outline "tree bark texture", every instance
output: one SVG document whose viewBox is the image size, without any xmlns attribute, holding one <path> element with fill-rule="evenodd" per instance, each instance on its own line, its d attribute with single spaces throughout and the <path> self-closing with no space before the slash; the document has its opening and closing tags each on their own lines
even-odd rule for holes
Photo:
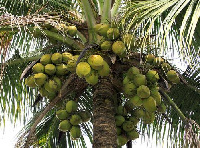
<svg viewBox="0 0 200 148">
<path fill-rule="evenodd" d="M 93 148 L 117 148 L 117 136 L 115 120 L 114 116 L 115 114 L 114 99 L 116 99 L 116 96 L 117 92 L 113 86 L 109 78 L 102 78 L 104 79 L 100 79 L 100 81 L 95 88 L 94 92 L 93 105 Z"/>
</svg>

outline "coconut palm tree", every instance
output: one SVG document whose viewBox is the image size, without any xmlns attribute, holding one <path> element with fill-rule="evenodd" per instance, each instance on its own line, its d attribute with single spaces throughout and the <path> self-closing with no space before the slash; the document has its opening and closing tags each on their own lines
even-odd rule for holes
<svg viewBox="0 0 200 148">
<path fill-rule="evenodd" d="M 166 130 L 167 125 L 169 125 L 169 130 L 167 136 L 170 140 L 170 144 L 174 147 L 192 146 L 197 147 L 199 146 L 198 136 L 200 119 L 198 118 L 200 101 L 199 100 L 200 93 L 199 88 L 199 11 L 200 1 L 196 0 L 175 0 L 171 1 L 165 0 L 158 1 L 154 0 L 148 1 L 114 0 L 51 0 L 35 1 L 37 0 L 21 1 L 3 0 L 0 4 L 1 66 L 1 100 L 2 122 L 8 117 L 13 121 L 23 120 L 25 125 L 20 133 L 16 147 L 37 147 L 41 146 L 46 147 L 86 147 L 86 142 L 85 138 L 89 137 L 90 141 L 94 147 L 116 147 L 121 146 L 127 143 L 127 147 L 131 147 L 131 141 L 137 137 L 131 137 L 122 125 L 123 130 L 121 134 L 117 133 L 117 115 L 124 115 L 126 120 L 129 120 L 132 124 L 131 116 L 135 116 L 135 120 L 141 119 L 134 131 L 139 133 L 140 136 L 145 133 L 149 136 L 154 135 L 158 138 L 162 139 L 167 131 Z M 32 75 L 33 71 L 33 66 L 40 62 L 43 54 L 67 53 L 72 55 L 75 60 L 75 70 L 69 70 L 69 62 L 67 63 L 69 72 L 59 78 L 62 80 L 62 86 L 55 96 L 49 98 L 41 96 L 40 88 L 31 88 L 26 86 L 28 76 Z M 146 73 L 151 69 L 160 75 L 157 83 L 151 82 L 151 78 L 143 83 L 149 87 L 159 88 L 159 93 L 162 97 L 162 101 L 167 107 L 166 111 L 159 113 L 160 104 L 152 111 L 144 103 L 146 99 L 142 99 L 142 106 L 136 107 L 137 105 L 127 105 L 133 97 L 133 94 L 128 91 L 125 78 L 132 79 L 128 82 L 136 85 L 135 78 L 132 78 L 130 67 L 139 69 L 138 74 L 148 77 Z M 75 141 L 70 131 L 64 132 L 58 129 L 61 121 L 56 116 L 57 111 L 66 109 L 66 104 L 70 99 L 78 103 L 78 112 L 82 110 L 86 110 L 91 113 L 91 118 L 90 122 L 80 124 L 82 135 Z M 90 82 L 77 71 L 79 63 L 88 62 L 92 66 L 88 59 L 92 55 L 100 55 L 109 66 L 109 73 L 105 76 L 98 76 L 97 82 Z M 179 83 L 170 81 L 166 71 L 155 61 L 153 65 L 147 58 L 150 53 L 157 57 L 162 57 L 178 75 Z M 147 121 L 144 117 L 139 118 L 135 112 L 142 108 L 145 116 L 157 116 Z M 184 63 L 187 67 L 186 71 L 179 69 Z M 179 66 L 174 62 L 178 56 Z M 122 113 L 118 110 L 122 104 L 123 108 Z M 96 73 L 99 68 L 91 67 Z M 70 31 L 70 27 L 75 28 L 75 30 Z M 122 44 L 118 44 L 113 44 L 118 41 Z M 137 84 L 138 90 L 141 84 Z M 103 47 L 106 40 L 108 42 Z M 142 98 L 144 93 L 140 93 Z M 78 58 L 74 57 L 79 54 Z M 109 30 L 109 28 L 116 28 Z M 128 114 L 125 113 L 127 109 Z"/>
</svg>

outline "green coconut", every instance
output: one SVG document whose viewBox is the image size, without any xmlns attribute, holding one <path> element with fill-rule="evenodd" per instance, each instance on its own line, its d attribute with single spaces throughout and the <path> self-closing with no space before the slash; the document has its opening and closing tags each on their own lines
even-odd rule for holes
<svg viewBox="0 0 200 148">
<path fill-rule="evenodd" d="M 142 108 L 138 108 L 133 111 L 133 115 L 137 117 L 138 118 L 142 118 L 145 114 L 144 110 Z"/>
<path fill-rule="evenodd" d="M 119 55 L 123 55 L 124 51 L 125 53 L 126 48 L 123 42 L 121 41 L 118 41 L 114 42 L 112 46 L 112 50 L 115 54 Z"/>
<path fill-rule="evenodd" d="M 60 120 L 65 120 L 69 117 L 69 113 L 65 110 L 60 110 L 56 111 L 56 117 Z"/>
<path fill-rule="evenodd" d="M 73 115 L 72 115 L 70 119 L 70 123 L 73 125 L 79 125 L 81 122 L 81 117 L 79 115 L 75 114 Z"/>
<path fill-rule="evenodd" d="M 69 72 L 67 69 L 67 65 L 62 63 L 62 64 L 57 65 L 56 68 L 56 75 L 60 76 L 65 75 Z"/>
<path fill-rule="evenodd" d="M 153 62 L 155 58 L 156 57 L 152 54 L 149 54 L 145 56 L 145 58 L 146 62 L 150 63 L 154 63 Z"/>
<path fill-rule="evenodd" d="M 33 75 L 29 76 L 25 79 L 25 85 L 26 85 L 33 88 L 37 86 L 35 83 L 35 80 Z"/>
<path fill-rule="evenodd" d="M 57 64 L 61 64 L 62 62 L 62 54 L 58 53 L 54 53 L 51 57 L 51 59 L 52 63 Z"/>
<path fill-rule="evenodd" d="M 81 111 L 80 113 L 79 111 L 79 115 L 81 118 L 82 122 L 86 122 L 90 121 L 91 117 L 91 116 L 90 112 L 86 111 Z"/>
<path fill-rule="evenodd" d="M 157 82 L 159 80 L 159 76 L 157 72 L 153 70 L 149 70 L 146 74 L 146 76 L 147 80 L 153 83 Z"/>
<path fill-rule="evenodd" d="M 81 134 L 81 130 L 79 125 L 75 125 L 77 126 L 72 126 L 71 131 L 70 129 L 70 134 L 72 139 L 75 140 L 79 138 L 80 138 Z"/>
<path fill-rule="evenodd" d="M 35 83 L 37 86 L 41 86 L 45 83 L 47 79 L 47 75 L 46 75 L 43 73 L 36 73 L 38 74 L 34 74 Z"/>
<path fill-rule="evenodd" d="M 116 126 L 120 126 L 125 122 L 125 118 L 123 116 L 119 115 L 117 115 L 116 117 L 115 115 L 115 120 Z"/>
<path fill-rule="evenodd" d="M 78 105 L 75 101 L 71 100 L 67 102 L 66 105 L 66 110 L 69 114 L 70 113 L 77 111 L 78 107 Z"/>
<path fill-rule="evenodd" d="M 134 140 L 138 138 L 139 138 L 139 134 L 136 130 L 132 130 L 132 131 L 127 132 L 127 136 L 129 140 Z"/>
<path fill-rule="evenodd" d="M 124 93 L 129 96 L 133 96 L 136 95 L 137 91 L 137 87 L 136 86 L 134 83 L 130 82 L 131 83 L 126 83 L 128 84 L 124 85 Z"/>
<path fill-rule="evenodd" d="M 89 75 L 85 77 L 86 82 L 89 84 L 94 85 L 98 83 L 98 73 L 93 70 L 92 71 Z"/>
<path fill-rule="evenodd" d="M 71 123 L 67 120 L 64 120 L 60 122 L 59 126 L 59 130 L 63 132 L 65 132 L 69 131 L 72 127 Z"/>
<path fill-rule="evenodd" d="M 122 146 L 126 144 L 128 142 L 128 138 L 124 135 L 120 135 L 118 136 L 117 137 L 117 144 L 118 146 Z"/>
<path fill-rule="evenodd" d="M 144 85 L 142 85 L 138 87 L 137 90 L 137 95 L 141 98 L 148 98 L 150 95 L 150 91 L 148 87 Z"/>
<path fill-rule="evenodd" d="M 118 137 L 120 134 L 121 136 L 122 131 L 123 130 L 119 127 L 116 127 Z"/>
<path fill-rule="evenodd" d="M 57 86 L 57 90 L 60 90 L 62 86 L 62 82 L 61 82 L 60 78 L 59 78 L 55 76 L 54 75 L 53 80 L 56 82 Z"/>
<path fill-rule="evenodd" d="M 159 92 L 157 91 L 159 90 L 154 89 L 152 90 L 151 91 L 151 96 L 155 99 L 156 103 L 156 106 L 159 106 L 161 103 L 161 96 Z"/>
<path fill-rule="evenodd" d="M 126 105 L 124 105 L 127 111 L 130 112 L 135 108 L 137 107 L 129 100 L 124 104 Z"/>
<path fill-rule="evenodd" d="M 142 100 L 139 96 L 135 95 L 134 97 L 130 97 L 129 100 L 133 105 L 137 107 L 137 106 L 141 106 L 142 104 Z"/>
<path fill-rule="evenodd" d="M 110 51 L 112 48 L 112 42 L 110 41 L 104 41 L 101 45 L 101 50 L 108 51 Z"/>
<path fill-rule="evenodd" d="M 49 93 L 48 92 L 44 87 L 40 87 L 39 90 L 40 95 L 43 97 L 49 96 L 48 95 Z"/>
<path fill-rule="evenodd" d="M 57 82 L 51 79 L 49 79 L 49 81 L 44 84 L 45 89 L 50 93 L 55 92 L 59 91 L 58 90 L 58 84 L 56 83 Z"/>
<path fill-rule="evenodd" d="M 90 55 L 88 59 L 88 62 L 93 69 L 98 70 L 102 69 L 103 67 L 104 62 L 103 58 L 99 55 Z"/>
<path fill-rule="evenodd" d="M 176 83 L 176 82 L 178 79 L 179 78 L 176 72 L 177 71 L 171 70 L 167 72 L 167 79 L 172 82 L 175 83 Z M 178 82 L 179 82 L 179 81 L 178 80 Z"/>
<path fill-rule="evenodd" d="M 155 57 L 157 58 L 154 58 L 153 64 L 158 67 L 164 62 L 164 59 L 160 57 Z"/>
<path fill-rule="evenodd" d="M 145 111 L 151 112 L 155 112 L 156 110 L 156 103 L 155 99 L 151 96 L 149 98 L 145 99 L 144 98 L 142 104 L 143 102 L 143 107 L 147 110 Z"/>
<path fill-rule="evenodd" d="M 130 49 L 130 48 L 134 48 L 134 44 L 135 40 L 134 36 L 130 34 L 124 34 L 122 37 L 122 41 L 123 41 L 126 47 Z"/>
<path fill-rule="evenodd" d="M 140 121 L 139 120 L 137 117 L 133 116 L 130 116 L 132 117 L 129 117 L 129 121 L 131 121 L 134 125 L 138 125 L 136 124 Z"/>
<path fill-rule="evenodd" d="M 171 66 L 167 63 L 162 63 L 161 66 L 162 70 L 166 73 L 170 70 L 171 70 Z"/>
<path fill-rule="evenodd" d="M 110 27 L 110 25 L 108 24 L 101 24 L 101 27 L 100 25 L 97 31 L 98 35 L 102 36 L 107 37 L 107 32 Z"/>
<path fill-rule="evenodd" d="M 51 64 L 47 64 L 45 67 L 45 73 L 49 75 L 54 75 L 56 71 L 56 69 L 55 65 Z"/>
<path fill-rule="evenodd" d="M 103 25 L 101 24 L 98 24 L 94 25 L 94 28 L 95 32 L 98 32 L 98 29 Z"/>
<path fill-rule="evenodd" d="M 33 73 L 36 73 L 34 74 L 39 73 L 44 73 L 44 65 L 43 65 L 40 63 L 36 63 L 32 68 Z"/>
<path fill-rule="evenodd" d="M 46 54 L 42 56 L 40 60 L 40 63 L 44 65 L 50 64 L 51 62 L 51 54 Z"/>
<path fill-rule="evenodd" d="M 116 110 L 116 113 L 119 115 L 126 116 L 127 115 L 127 111 L 124 106 L 120 105 L 119 105 Z"/>
<path fill-rule="evenodd" d="M 106 61 L 103 61 L 103 68 L 99 70 L 98 69 L 98 74 L 101 76 L 109 76 L 110 70 L 109 66 Z"/>
<path fill-rule="evenodd" d="M 135 127 L 133 123 L 134 122 L 129 121 L 125 121 L 122 126 L 124 131 L 128 132 L 134 129 Z"/>
<path fill-rule="evenodd" d="M 133 80 L 136 75 L 139 74 L 140 74 L 140 72 L 138 68 L 133 66 L 134 67 L 129 68 L 128 72 L 127 73 L 127 77 L 131 80 Z"/>
<path fill-rule="evenodd" d="M 119 39 L 120 33 L 118 28 L 109 28 L 107 32 L 107 38 L 110 40 L 116 40 L 118 37 Z"/>
<path fill-rule="evenodd" d="M 76 74 L 81 78 L 85 77 L 90 75 L 91 71 L 91 69 L 90 65 L 86 62 L 82 62 L 78 63 L 78 64 L 76 68 Z"/>
<path fill-rule="evenodd" d="M 73 56 L 72 59 L 69 60 L 67 64 L 67 70 L 69 70 L 71 72 L 75 72 L 76 70 L 76 62 L 79 56 L 78 54 L 77 56 Z"/>
<path fill-rule="evenodd" d="M 71 36 L 75 36 L 77 34 L 77 30 L 76 26 L 69 26 L 67 27 L 68 31 L 67 29 L 67 34 L 69 34 Z"/>
<path fill-rule="evenodd" d="M 147 81 L 146 80 L 146 76 L 141 74 L 137 74 L 136 76 L 135 74 L 133 81 L 134 83 L 137 87 L 142 85 L 146 85 Z"/>
<path fill-rule="evenodd" d="M 56 92 L 50 92 L 52 93 L 48 92 L 47 98 L 50 100 L 54 99 L 57 95 Z"/>
<path fill-rule="evenodd" d="M 130 83 L 130 78 L 129 80 L 128 76 L 124 76 L 126 77 L 123 79 L 123 85 L 125 85 L 129 83 Z"/>
<path fill-rule="evenodd" d="M 142 120 L 144 124 L 150 124 L 154 122 L 155 118 L 155 113 L 151 112 L 145 112 L 144 116 L 143 116 Z"/>
<path fill-rule="evenodd" d="M 166 107 L 164 103 L 162 102 L 158 107 L 157 111 L 160 113 L 165 113 L 166 111 Z"/>
<path fill-rule="evenodd" d="M 64 52 L 63 54 L 62 52 L 62 61 L 67 64 L 70 59 L 72 59 L 73 55 L 72 54 L 68 52 Z"/>
</svg>

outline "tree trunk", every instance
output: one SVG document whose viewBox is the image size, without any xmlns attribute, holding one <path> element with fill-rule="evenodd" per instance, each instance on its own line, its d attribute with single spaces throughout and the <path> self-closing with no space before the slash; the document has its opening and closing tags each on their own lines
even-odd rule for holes
<svg viewBox="0 0 200 148">
<path fill-rule="evenodd" d="M 93 118 L 94 116 L 93 123 L 93 148 L 117 148 L 117 135 L 115 121 L 114 114 L 115 116 L 114 99 L 116 99 L 117 92 L 114 88 L 109 78 L 102 78 L 99 82 L 95 88 L 94 92 L 93 105 Z"/>
</svg>

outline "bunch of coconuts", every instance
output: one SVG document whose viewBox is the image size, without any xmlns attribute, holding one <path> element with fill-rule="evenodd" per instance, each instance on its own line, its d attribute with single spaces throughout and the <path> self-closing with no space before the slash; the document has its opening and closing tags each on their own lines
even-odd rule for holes
<svg viewBox="0 0 200 148">
<path fill-rule="evenodd" d="M 39 87 L 39 91 L 41 96 L 44 97 L 46 97 L 51 100 L 52 99 L 56 96 L 58 91 L 60 90 L 62 86 L 62 81 L 59 79 L 63 76 L 69 73 L 70 72 L 75 72 L 76 68 L 76 62 L 78 58 L 79 55 L 77 55 L 73 56 L 71 53 L 65 52 L 63 53 L 46 54 L 41 57 L 40 62 L 35 64 L 32 68 L 32 75 L 31 75 L 25 79 L 25 85 L 26 85 L 33 88 L 38 87 Z"/>
<path fill-rule="evenodd" d="M 60 131 L 65 132 L 70 132 L 70 133 L 72 140 L 76 140 L 76 139 L 80 138 L 81 134 L 80 124 L 86 122 L 90 121 L 91 117 L 90 113 L 87 111 L 78 111 L 78 103 L 72 100 L 71 100 L 66 103 L 66 108 L 62 110 L 58 110 L 56 113 L 56 117 L 60 120 L 59 129 Z"/>
<path fill-rule="evenodd" d="M 110 72 L 110 70 L 109 66 L 105 60 L 100 56 L 102 55 L 90 55 L 87 60 L 88 61 L 78 63 L 76 69 L 76 74 L 81 78 L 85 78 L 86 82 L 89 84 L 94 85 L 98 83 L 98 77 L 101 76 L 108 76 Z"/>
</svg>

